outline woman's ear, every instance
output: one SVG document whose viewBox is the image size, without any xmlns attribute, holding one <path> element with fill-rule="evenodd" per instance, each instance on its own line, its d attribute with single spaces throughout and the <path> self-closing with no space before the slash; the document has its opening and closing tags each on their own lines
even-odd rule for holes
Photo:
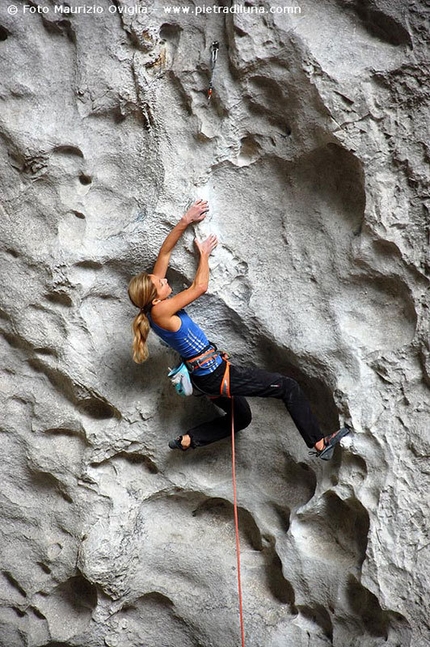
<svg viewBox="0 0 430 647">
<path fill-rule="evenodd" d="M 157 303 L 161 302 L 161 299 L 155 298 L 157 299 L 153 299 L 152 301 L 152 305 L 156 305 Z"/>
</svg>

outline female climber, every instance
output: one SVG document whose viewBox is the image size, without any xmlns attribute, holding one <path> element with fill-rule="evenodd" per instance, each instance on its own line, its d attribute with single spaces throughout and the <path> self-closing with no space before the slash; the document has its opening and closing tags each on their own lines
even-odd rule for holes
<svg viewBox="0 0 430 647">
<path fill-rule="evenodd" d="M 185 434 L 168 442 L 170 448 L 183 450 L 204 446 L 226 437 L 230 434 L 232 410 L 233 410 L 235 432 L 245 428 L 251 423 L 251 412 L 245 396 L 270 397 L 282 400 L 307 446 L 314 449 L 315 456 L 328 461 L 333 455 L 335 445 L 349 432 L 349 428 L 343 428 L 328 436 L 324 437 L 305 397 L 297 382 L 288 377 L 257 368 L 232 366 L 208 339 L 200 327 L 189 317 L 184 308 L 196 300 L 207 291 L 209 279 L 209 256 L 218 244 L 216 235 L 211 235 L 202 242 L 195 241 L 199 256 L 198 268 L 191 286 L 171 297 L 172 289 L 165 277 L 173 249 L 189 225 L 202 221 L 208 212 L 208 202 L 199 199 L 192 205 L 166 238 L 161 247 L 152 273 L 141 272 L 130 281 L 128 291 L 131 301 L 139 310 L 133 321 L 133 359 L 140 364 L 148 358 L 147 339 L 150 328 L 181 356 L 190 372 L 193 386 L 199 391 L 209 397 L 213 403 L 224 411 L 226 415 L 218 416 L 214 420 L 195 426 Z"/>
</svg>

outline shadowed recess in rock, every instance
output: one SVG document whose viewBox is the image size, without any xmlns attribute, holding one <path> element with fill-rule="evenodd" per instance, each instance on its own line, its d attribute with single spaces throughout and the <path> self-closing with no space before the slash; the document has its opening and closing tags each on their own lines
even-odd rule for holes
<svg viewBox="0 0 430 647">
<path fill-rule="evenodd" d="M 72 504 L 74 499 L 69 495 L 67 486 L 52 474 L 31 468 L 29 468 L 30 480 L 32 486 L 39 494 L 44 493 L 48 494 L 57 493 L 68 503 Z"/>
<path fill-rule="evenodd" d="M 67 375 L 59 370 L 49 367 L 39 359 L 35 358 L 28 361 L 29 365 L 37 371 L 46 375 L 52 385 L 73 404 L 82 412 L 92 418 L 99 420 L 109 419 L 113 418 L 120 419 L 121 415 L 118 409 L 108 402 L 104 397 L 97 394 L 88 389 L 83 385 L 74 383 L 72 379 Z"/>
<path fill-rule="evenodd" d="M 203 647 L 202 643 L 193 635 L 197 633 L 188 618 L 182 618 L 179 611 L 169 597 L 157 591 L 151 591 L 126 605 L 107 622 L 108 628 L 112 628 L 113 634 L 117 635 L 118 627 L 124 626 L 124 630 L 120 632 L 130 645 L 158 645 L 163 644 L 163 636 L 169 636 L 169 645 L 175 645 L 183 647 Z M 122 626 L 121 620 L 126 621 Z M 108 629 L 107 639 L 110 634 Z"/>
<path fill-rule="evenodd" d="M 56 304 L 67 307 L 71 307 L 73 304 L 72 300 L 68 293 L 62 290 L 54 290 L 51 292 L 49 292 L 44 295 L 44 298 L 51 303 Z"/>
<path fill-rule="evenodd" d="M 56 436 L 78 439 L 82 445 L 89 445 L 86 438 L 85 434 L 85 430 L 78 423 L 76 428 L 70 428 L 61 426 L 49 428 L 43 430 L 43 434 L 47 435 Z"/>
<path fill-rule="evenodd" d="M 65 155 L 75 156 L 83 159 L 84 157 L 83 151 L 77 146 L 72 144 L 64 144 L 53 147 L 53 153 Z"/>
<path fill-rule="evenodd" d="M 8 39 L 9 33 L 7 29 L 1 25 L 0 26 L 0 41 L 4 41 Z"/>
<path fill-rule="evenodd" d="M 106 463 L 113 462 L 117 459 L 123 459 L 130 463 L 134 465 L 142 465 L 152 474 L 158 474 L 159 470 L 157 466 L 153 460 L 148 456 L 139 453 L 135 451 L 130 452 L 126 451 L 122 451 L 112 456 L 97 462 L 90 462 L 91 467 L 96 468 Z"/>
<path fill-rule="evenodd" d="M 7 580 L 8 584 L 12 586 L 16 591 L 18 591 L 21 596 L 25 598 L 27 597 L 27 594 L 23 587 L 18 583 L 11 573 L 10 573 L 6 571 L 2 571 L 2 573 L 3 577 Z"/>
<path fill-rule="evenodd" d="M 356 234 L 360 233 L 363 220 L 366 198 L 364 184 L 365 180 L 362 163 L 353 153 L 334 143 L 330 143 L 314 150 L 300 158 L 287 175 L 287 185 L 291 179 L 294 185 L 298 184 L 302 200 L 297 205 L 297 209 L 306 209 L 314 222 L 320 222 L 322 227 L 326 226 L 333 237 L 338 237 L 340 242 L 346 224 L 350 232 Z M 349 248 L 349 239 L 343 241 L 342 248 Z M 313 210 L 320 219 L 311 215 Z M 336 232 L 335 226 L 340 227 Z"/>
<path fill-rule="evenodd" d="M 82 574 L 79 573 L 59 586 L 56 590 L 60 595 L 74 607 L 77 609 L 81 608 L 82 609 L 93 610 L 97 603 L 97 594 L 96 587 L 91 584 Z"/>
<path fill-rule="evenodd" d="M 219 498 L 211 498 L 199 505 L 192 513 L 194 517 L 203 517 L 208 514 L 212 519 L 221 523 L 232 522 L 233 518 L 233 505 L 227 500 Z M 263 549 L 262 539 L 260 531 L 250 512 L 238 505 L 239 527 L 242 534 L 247 543 L 255 550 L 260 551 Z"/>
<path fill-rule="evenodd" d="M 398 647 L 407 647 L 410 643 L 410 627 L 406 618 L 399 613 L 388 610 L 383 610 L 376 596 L 363 586 L 354 576 L 350 575 L 347 582 L 346 593 L 347 599 L 352 611 L 361 619 L 364 631 L 372 636 L 381 637 L 387 640 L 390 635 L 391 640 L 398 639 Z"/>
<path fill-rule="evenodd" d="M 289 605 L 291 613 L 296 613 L 297 611 L 294 605 L 295 601 L 295 593 L 292 584 L 283 576 L 282 563 L 274 547 L 266 548 L 263 551 L 267 581 L 266 582 L 267 587 L 275 599 L 284 604 Z"/>
<path fill-rule="evenodd" d="M 343 12 L 347 8 L 349 8 L 356 12 L 365 27 L 370 34 L 393 45 L 411 44 L 411 37 L 405 22 L 404 8 L 400 3 L 392 2 L 388 4 L 380 0 L 348 0 L 347 7 L 342 0 L 336 0 Z"/>
<path fill-rule="evenodd" d="M 308 549 L 317 546 L 322 558 L 336 561 L 340 559 L 342 555 L 352 557 L 359 567 L 365 558 L 369 528 L 369 516 L 367 511 L 359 501 L 352 497 L 342 500 L 333 491 L 328 491 L 323 496 L 321 500 L 316 502 L 314 509 L 298 514 L 295 523 L 296 527 L 294 533 L 296 533 L 299 526 L 308 538 Z"/>
<path fill-rule="evenodd" d="M 60 584 L 46 597 L 40 596 L 37 605 L 37 610 L 47 621 L 51 634 L 61 641 L 81 632 L 86 628 L 91 620 L 93 612 L 97 605 L 97 590 L 78 570 L 77 574 Z"/>
<path fill-rule="evenodd" d="M 319 626 L 322 630 L 325 636 L 331 640 L 333 639 L 333 625 L 330 616 L 329 612 L 321 605 L 317 605 L 314 607 L 303 606 L 301 605 L 297 607 L 298 612 L 305 618 L 315 624 Z"/>
<path fill-rule="evenodd" d="M 49 34 L 55 35 L 66 36 L 69 41 L 73 44 L 76 44 L 76 35 L 72 24 L 70 20 L 63 18 L 58 20 L 47 19 L 45 15 L 42 14 L 41 18 L 44 26 L 46 30 Z"/>
</svg>

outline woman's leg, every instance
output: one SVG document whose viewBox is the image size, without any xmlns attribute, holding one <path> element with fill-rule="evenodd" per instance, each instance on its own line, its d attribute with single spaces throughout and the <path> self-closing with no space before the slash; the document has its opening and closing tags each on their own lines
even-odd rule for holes
<svg viewBox="0 0 430 647">
<path fill-rule="evenodd" d="M 257 368 L 230 366 L 230 391 L 236 401 L 239 396 L 258 397 L 271 397 L 282 400 L 298 430 L 308 447 L 312 448 L 324 438 L 318 423 L 311 410 L 307 399 L 297 382 L 291 378 L 282 375 L 278 373 L 273 373 Z M 231 422 L 228 415 L 204 424 L 190 430 L 190 435 L 199 434 L 203 445 L 210 438 L 209 443 L 229 435 Z M 219 393 L 221 383 L 225 368 L 224 362 L 217 370 L 207 376 L 193 377 L 193 381 L 198 388 L 208 395 Z M 228 407 L 229 400 L 225 398 L 216 398 L 220 401 L 226 401 L 225 407 Z M 240 428 L 247 426 L 252 419 L 249 411 L 249 421 Z M 240 429 L 235 425 L 236 431 Z M 227 412 L 229 410 L 222 407 Z"/>
<path fill-rule="evenodd" d="M 240 396 L 232 398 L 220 397 L 211 397 L 211 401 L 218 407 L 224 410 L 226 415 L 222 415 L 208 422 L 200 424 L 188 431 L 186 435 L 190 437 L 192 447 L 201 447 L 230 436 L 231 432 L 231 421 L 232 407 L 233 405 L 234 423 L 234 427 L 235 433 L 245 428 L 250 424 L 252 416 L 249 405 L 244 397 Z"/>
<path fill-rule="evenodd" d="M 311 411 L 309 403 L 298 383 L 294 380 L 278 373 L 271 373 L 258 368 L 237 367 L 232 365 L 230 369 L 230 389 L 232 396 L 270 397 L 282 400 L 307 446 L 311 448 L 324 437 L 318 423 Z"/>
</svg>

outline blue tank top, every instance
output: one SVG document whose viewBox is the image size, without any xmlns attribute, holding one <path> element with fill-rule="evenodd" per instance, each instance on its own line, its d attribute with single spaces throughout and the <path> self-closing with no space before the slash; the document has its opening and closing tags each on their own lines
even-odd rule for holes
<svg viewBox="0 0 430 647">
<path fill-rule="evenodd" d="M 174 332 L 163 329 L 154 322 L 148 313 L 149 322 L 152 329 L 158 336 L 185 359 L 190 359 L 200 354 L 210 343 L 202 330 L 188 315 L 182 308 L 177 314 L 181 321 L 181 325 L 178 331 Z M 222 362 L 221 356 L 217 356 L 202 367 L 196 368 L 193 372 L 194 375 L 207 375 L 214 371 Z"/>
</svg>

